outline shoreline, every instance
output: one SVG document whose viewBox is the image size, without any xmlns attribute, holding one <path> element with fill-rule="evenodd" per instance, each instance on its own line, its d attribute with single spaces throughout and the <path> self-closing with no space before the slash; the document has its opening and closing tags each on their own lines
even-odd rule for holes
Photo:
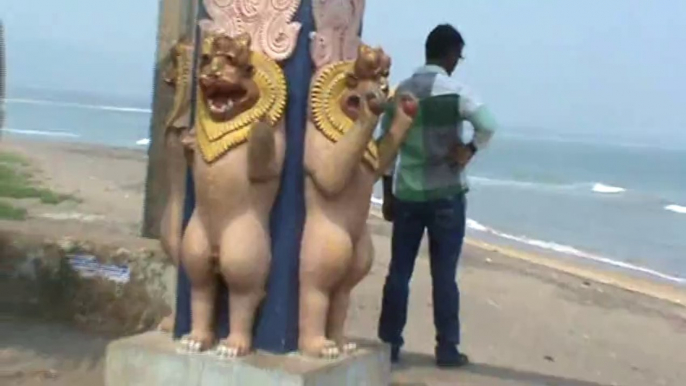
<svg viewBox="0 0 686 386">
<path fill-rule="evenodd" d="M 107 219 L 110 230 L 119 227 L 121 232 L 138 238 L 142 213 L 147 156 L 147 149 L 63 141 L 33 140 L 4 137 L 0 144 L 0 150 L 18 153 L 30 159 L 40 170 L 38 177 L 43 184 L 67 193 L 74 193 L 84 201 L 76 207 L 60 208 L 48 215 L 33 216 L 29 221 L 33 223 L 43 221 L 54 225 L 64 221 L 97 224 L 100 219 Z M 466 245 L 486 251 L 495 252 L 512 259 L 526 262 L 588 280 L 648 296 L 686 307 L 686 286 L 651 274 L 600 261 L 596 261 L 554 251 L 539 251 L 486 241 L 472 236 L 465 238 Z M 369 217 L 382 218 L 378 207 L 379 199 L 373 199 Z M 95 178 L 100 170 L 118 171 L 109 175 L 104 179 Z M 88 184 L 82 184 L 84 178 L 79 177 L 86 177 Z M 59 167 L 57 161 L 63 162 Z"/>
<path fill-rule="evenodd" d="M 571 255 L 569 259 L 561 259 L 540 253 L 530 252 L 520 249 L 485 242 L 472 237 L 465 237 L 465 245 L 485 251 L 497 253 L 508 258 L 532 264 L 544 268 L 571 275 L 575 277 L 624 290 L 653 298 L 677 305 L 686 307 L 686 287 L 654 276 L 647 278 L 629 274 L 635 272 L 606 264 L 599 263 L 592 266 L 581 261 L 566 261 L 573 260 Z M 381 221 L 385 221 L 380 211 L 376 208 L 372 207 L 369 215 Z"/>
</svg>

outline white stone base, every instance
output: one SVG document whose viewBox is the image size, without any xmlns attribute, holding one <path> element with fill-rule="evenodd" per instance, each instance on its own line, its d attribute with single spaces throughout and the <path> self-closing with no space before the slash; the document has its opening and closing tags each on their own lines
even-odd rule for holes
<svg viewBox="0 0 686 386">
<path fill-rule="evenodd" d="M 198 354 L 178 353 L 179 343 L 172 341 L 170 334 L 158 332 L 150 332 L 112 342 L 107 349 L 105 376 L 105 386 L 112 386 L 273 386 L 388 386 L 391 381 L 390 353 L 387 346 L 376 344 L 363 345 L 354 353 L 335 360 L 323 360 L 307 358 L 297 354 L 277 355 L 259 352 L 241 359 L 221 359 L 212 352 Z"/>
</svg>

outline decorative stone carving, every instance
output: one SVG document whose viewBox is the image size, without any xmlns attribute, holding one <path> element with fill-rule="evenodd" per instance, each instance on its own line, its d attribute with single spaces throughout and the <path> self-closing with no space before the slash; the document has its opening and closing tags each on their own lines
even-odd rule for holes
<svg viewBox="0 0 686 386">
<path fill-rule="evenodd" d="M 300 5 L 300 0 L 202 0 L 211 19 L 202 21 L 200 26 L 207 32 L 222 32 L 232 37 L 247 33 L 252 39 L 251 50 L 259 52 L 276 61 L 281 61 L 290 57 L 297 44 L 297 38 L 301 27 L 301 23 L 291 22 Z"/>
<path fill-rule="evenodd" d="M 365 4 L 365 0 L 313 0 L 313 13 L 316 30 L 311 36 L 311 52 L 315 67 L 320 68 L 332 62 L 355 60 L 358 47 L 361 43 L 359 36 Z"/>
<path fill-rule="evenodd" d="M 217 272 L 221 275 L 229 290 L 229 336 L 218 345 L 217 354 L 232 357 L 248 354 L 252 346 L 252 334 L 256 311 L 263 298 L 271 259 L 269 225 L 270 212 L 278 192 L 285 151 L 284 112 L 286 101 L 286 81 L 280 66 L 271 58 L 250 48 L 255 47 L 248 32 L 232 36 L 223 33 L 207 33 L 203 39 L 198 75 L 198 95 L 196 109 L 194 153 L 192 171 L 195 184 L 195 208 L 183 236 L 181 251 L 181 260 L 191 283 L 191 333 L 181 339 L 183 347 L 190 351 L 205 351 L 215 344 L 214 327 L 215 304 L 217 289 Z"/>
<path fill-rule="evenodd" d="M 306 133 L 305 162 L 306 219 L 302 238 L 300 266 L 300 292 L 299 349 L 306 355 L 335 359 L 339 354 L 355 349 L 355 345 L 346 341 L 344 334 L 345 322 L 352 289 L 369 273 L 373 258 L 373 246 L 366 224 L 374 182 L 383 174 L 393 158 L 412 120 L 401 108 L 395 108 L 394 120 L 388 133 L 378 142 L 372 138 L 380 113 L 388 104 L 388 79 L 391 62 L 383 50 L 360 45 L 354 60 L 334 61 L 321 67 L 315 75 L 311 87 L 309 120 Z M 344 50 L 335 49 L 335 57 L 345 57 Z M 320 21 L 334 16 L 327 13 L 318 16 Z M 317 53 L 313 51 L 313 61 L 321 60 Z M 362 4 L 353 0 L 350 4 Z"/>
</svg>

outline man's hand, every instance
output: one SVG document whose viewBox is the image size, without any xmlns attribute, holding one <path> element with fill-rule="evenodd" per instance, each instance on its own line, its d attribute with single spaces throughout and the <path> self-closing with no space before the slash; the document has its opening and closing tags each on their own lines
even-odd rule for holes
<svg viewBox="0 0 686 386">
<path fill-rule="evenodd" d="M 399 95 L 397 99 L 394 118 L 395 122 L 402 131 L 408 130 L 412 123 L 418 111 L 418 101 L 416 97 L 410 93 L 404 93 Z"/>
<path fill-rule="evenodd" d="M 392 176 L 384 176 L 382 180 L 383 193 L 383 197 L 382 210 L 383 218 L 387 221 L 392 222 L 394 217 L 394 201 L 395 199 L 392 192 L 393 180 Z"/>
<path fill-rule="evenodd" d="M 385 197 L 383 201 L 382 208 L 382 213 L 384 220 L 388 221 L 389 222 L 393 222 L 394 214 L 394 212 L 393 197 Z"/>
<path fill-rule="evenodd" d="M 474 145 L 470 144 L 459 144 L 452 150 L 449 156 L 453 164 L 460 167 L 462 169 L 466 167 L 473 157 L 475 153 Z"/>
</svg>

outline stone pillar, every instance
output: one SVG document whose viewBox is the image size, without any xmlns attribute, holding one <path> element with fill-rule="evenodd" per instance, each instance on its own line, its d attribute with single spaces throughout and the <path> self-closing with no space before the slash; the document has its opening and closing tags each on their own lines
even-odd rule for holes
<svg viewBox="0 0 686 386">
<path fill-rule="evenodd" d="M 148 163 L 144 204 L 142 235 L 149 238 L 159 238 L 159 227 L 166 198 L 167 183 L 165 174 L 164 151 L 164 137 L 166 120 L 173 106 L 174 100 L 174 91 L 164 85 L 163 73 L 170 63 L 170 49 L 182 36 L 190 36 L 194 35 L 197 16 L 198 0 L 159 0 L 157 51 L 155 55 L 152 109 L 149 134 L 150 142 L 148 153 Z"/>
</svg>

